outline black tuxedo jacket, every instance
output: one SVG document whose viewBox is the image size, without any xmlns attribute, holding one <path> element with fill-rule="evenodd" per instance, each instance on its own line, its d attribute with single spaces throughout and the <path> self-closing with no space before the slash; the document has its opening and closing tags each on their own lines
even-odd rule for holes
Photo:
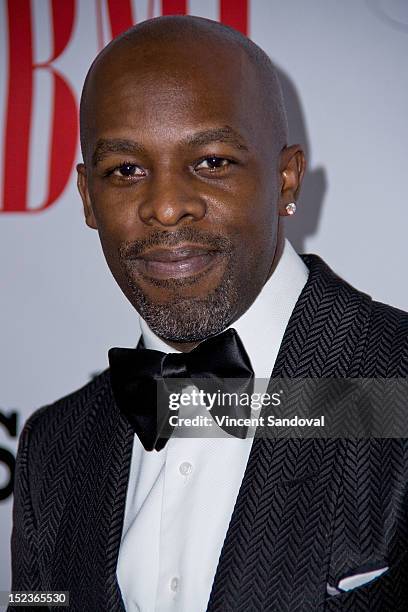
<svg viewBox="0 0 408 612">
<path fill-rule="evenodd" d="M 408 611 L 408 441 L 404 439 L 255 439 L 219 560 L 207 612 L 299 612 L 344 610 L 368 612 Z M 134 434 L 114 403 L 107 370 L 78 391 L 35 412 L 26 423 L 20 438 L 17 463 L 12 540 L 13 590 L 70 590 L 71 611 L 98 612 L 124 612 L 116 571 Z M 408 314 L 374 301 L 339 278 L 316 255 L 302 256 L 311 273 L 290 318 L 272 375 L 279 377 L 406 377 L 408 373 Z M 325 587 L 345 574 L 373 562 L 389 566 L 389 570 L 374 581 L 348 592 L 329 597 Z"/>
</svg>

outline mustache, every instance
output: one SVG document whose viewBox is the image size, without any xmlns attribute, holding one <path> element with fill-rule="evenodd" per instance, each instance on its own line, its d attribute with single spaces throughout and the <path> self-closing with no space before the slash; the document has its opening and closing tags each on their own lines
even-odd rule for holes
<svg viewBox="0 0 408 612">
<path fill-rule="evenodd" d="M 156 247 L 176 247 L 186 242 L 208 246 L 212 249 L 229 254 L 234 250 L 233 244 L 231 240 L 224 236 L 203 230 L 199 230 L 191 226 L 186 226 L 173 231 L 169 231 L 153 230 L 149 236 L 143 239 L 125 242 L 119 248 L 119 258 L 122 260 L 130 260 L 138 258 L 146 251 Z"/>
</svg>

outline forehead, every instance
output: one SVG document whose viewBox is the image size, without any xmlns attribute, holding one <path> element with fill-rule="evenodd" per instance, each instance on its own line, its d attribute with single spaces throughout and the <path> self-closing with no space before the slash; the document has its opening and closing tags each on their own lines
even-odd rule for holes
<svg viewBox="0 0 408 612">
<path fill-rule="evenodd" d="M 126 136 L 129 131 L 157 133 L 182 137 L 184 132 L 190 132 L 196 128 L 229 124 L 250 139 L 255 138 L 259 127 L 260 114 L 257 110 L 262 92 L 256 72 L 243 49 L 234 44 L 216 43 L 209 45 L 208 41 L 191 41 L 178 43 L 135 46 L 125 45 L 103 58 L 92 76 L 89 86 L 88 117 L 90 136 L 94 140 L 106 135 Z"/>
</svg>

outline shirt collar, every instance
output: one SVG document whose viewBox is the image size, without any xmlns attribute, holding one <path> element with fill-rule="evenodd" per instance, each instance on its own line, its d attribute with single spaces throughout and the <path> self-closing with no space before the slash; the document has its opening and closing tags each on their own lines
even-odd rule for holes
<svg viewBox="0 0 408 612">
<path fill-rule="evenodd" d="M 270 377 L 286 327 L 298 298 L 308 278 L 308 269 L 286 238 L 282 255 L 273 273 L 247 311 L 229 327 L 237 331 L 245 347 L 257 378 L 266 378 Z M 146 348 L 166 352 L 180 352 L 167 344 L 152 331 L 142 317 L 139 317 L 142 336 Z"/>
</svg>

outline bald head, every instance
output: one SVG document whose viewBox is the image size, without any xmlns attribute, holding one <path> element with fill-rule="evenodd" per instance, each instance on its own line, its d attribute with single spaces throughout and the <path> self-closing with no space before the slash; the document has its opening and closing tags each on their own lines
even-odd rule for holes
<svg viewBox="0 0 408 612">
<path fill-rule="evenodd" d="M 230 72 L 239 73 L 240 89 L 230 92 L 231 98 L 243 95 L 244 85 L 252 90 L 251 110 L 267 136 L 276 154 L 287 144 L 288 130 L 282 92 L 274 66 L 264 51 L 248 38 L 237 31 L 218 22 L 194 16 L 166 16 L 145 21 L 122 34 L 105 47 L 92 64 L 87 75 L 82 93 L 80 109 L 81 146 L 85 164 L 90 155 L 89 137 L 92 130 L 94 112 L 102 93 L 120 84 L 120 79 L 138 78 L 141 70 L 150 65 L 152 78 L 159 78 L 160 66 L 165 65 L 166 77 L 170 79 L 173 74 L 175 83 L 192 69 L 199 78 L 207 79 L 211 72 L 220 77 L 220 69 L 226 86 Z"/>
</svg>

